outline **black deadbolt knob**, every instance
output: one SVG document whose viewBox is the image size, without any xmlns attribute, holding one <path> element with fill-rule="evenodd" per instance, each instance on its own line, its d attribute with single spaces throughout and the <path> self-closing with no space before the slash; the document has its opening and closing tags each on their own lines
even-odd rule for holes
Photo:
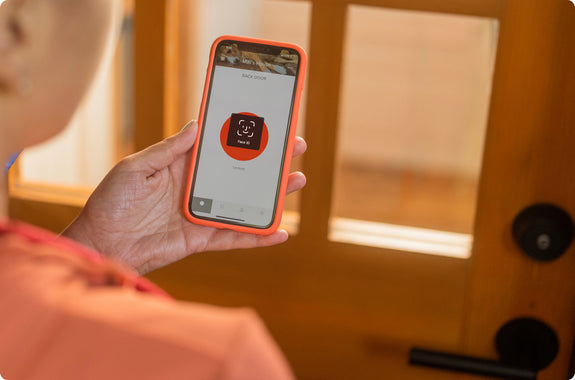
<svg viewBox="0 0 575 380">
<path fill-rule="evenodd" d="M 514 219 L 512 230 L 514 239 L 523 252 L 535 260 L 544 261 L 551 261 L 561 256 L 569 247 L 573 239 L 574 231 L 574 225 L 572 220 L 568 213 L 558 207 L 548 204 L 536 204 L 525 209 Z"/>
</svg>

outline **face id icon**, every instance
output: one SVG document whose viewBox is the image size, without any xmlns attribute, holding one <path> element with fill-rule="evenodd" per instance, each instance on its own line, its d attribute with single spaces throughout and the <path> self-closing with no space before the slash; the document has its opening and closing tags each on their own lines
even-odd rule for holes
<svg viewBox="0 0 575 380">
<path fill-rule="evenodd" d="M 262 133 L 264 124 L 264 119 L 260 117 L 242 114 L 233 113 L 231 117 L 227 141 L 227 145 L 235 147 L 255 150 L 259 150 L 262 137 Z"/>
<path fill-rule="evenodd" d="M 269 138 L 269 133 L 268 128 L 265 123 L 264 118 L 252 113 L 242 112 L 238 113 L 232 113 L 230 117 L 224 122 L 220 131 L 220 142 L 221 146 L 227 155 L 233 159 L 240 161 L 247 161 L 255 159 L 263 153 L 267 146 Z"/>
</svg>

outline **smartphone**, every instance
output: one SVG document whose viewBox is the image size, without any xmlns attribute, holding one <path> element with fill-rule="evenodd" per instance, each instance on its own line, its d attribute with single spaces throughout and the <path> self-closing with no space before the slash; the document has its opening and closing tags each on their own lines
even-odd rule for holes
<svg viewBox="0 0 575 380">
<path fill-rule="evenodd" d="M 295 136 L 295 131 L 307 60 L 304 50 L 293 44 L 233 36 L 224 36 L 217 39 L 212 46 L 200 113 L 198 121 L 199 127 L 197 140 L 193 150 L 184 204 L 184 214 L 192 223 L 258 234 L 270 234 L 276 230 L 280 223 Z"/>
</svg>

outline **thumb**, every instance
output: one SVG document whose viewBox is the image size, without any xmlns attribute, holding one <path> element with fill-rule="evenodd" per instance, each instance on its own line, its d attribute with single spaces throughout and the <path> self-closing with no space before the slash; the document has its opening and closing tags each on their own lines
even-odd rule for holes
<svg viewBox="0 0 575 380">
<path fill-rule="evenodd" d="M 135 154 L 132 158 L 137 170 L 141 170 L 153 172 L 163 169 L 173 163 L 177 158 L 186 153 L 193 147 L 197 134 L 198 125 L 196 121 L 191 121 L 178 133 Z"/>
</svg>

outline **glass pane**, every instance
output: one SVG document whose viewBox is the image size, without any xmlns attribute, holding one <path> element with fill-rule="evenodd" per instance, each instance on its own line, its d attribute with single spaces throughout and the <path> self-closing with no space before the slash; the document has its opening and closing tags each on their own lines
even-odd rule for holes
<svg viewBox="0 0 575 380">
<path fill-rule="evenodd" d="M 344 55 L 339 127 L 338 157 L 332 219 L 332 238 L 337 239 L 355 222 L 367 223 L 374 237 L 380 233 L 384 235 L 397 226 L 417 227 L 420 232 L 444 231 L 455 232 L 455 240 L 468 245 L 471 240 L 466 235 L 472 233 L 477 188 L 487 119 L 498 30 L 497 21 L 484 18 L 392 10 L 362 6 L 350 6 Z"/>
<path fill-rule="evenodd" d="M 213 41 L 221 35 L 237 35 L 295 43 L 299 45 L 308 51 L 311 14 L 311 3 L 307 1 L 279 0 L 250 0 L 239 2 L 235 0 L 204 0 L 196 3 L 190 10 L 190 19 L 197 24 L 195 32 L 196 37 L 189 40 L 188 66 L 194 69 L 186 89 L 182 89 L 187 93 L 186 99 L 187 115 L 191 118 L 197 118 L 199 111 L 210 47 Z M 299 217 L 299 194 L 293 194 L 286 198 L 285 211 L 283 219 L 285 227 L 289 228 L 293 233 L 297 228 Z M 297 129 L 297 134 L 303 137 L 305 129 L 305 109 L 307 89 L 304 87 Z M 300 170 L 301 166 L 301 159 L 297 158 L 292 162 L 291 171 Z"/>
<path fill-rule="evenodd" d="M 133 100 L 131 95 L 133 58 L 132 50 L 133 32 L 130 2 L 126 2 L 126 11 L 118 43 L 115 49 L 114 59 L 106 59 L 111 63 L 103 62 L 91 89 L 72 121 L 62 133 L 47 142 L 24 151 L 19 158 L 20 175 L 19 180 L 24 183 L 37 183 L 61 186 L 82 187 L 95 187 L 118 159 L 133 151 L 132 142 L 133 120 L 132 106 Z"/>
</svg>

